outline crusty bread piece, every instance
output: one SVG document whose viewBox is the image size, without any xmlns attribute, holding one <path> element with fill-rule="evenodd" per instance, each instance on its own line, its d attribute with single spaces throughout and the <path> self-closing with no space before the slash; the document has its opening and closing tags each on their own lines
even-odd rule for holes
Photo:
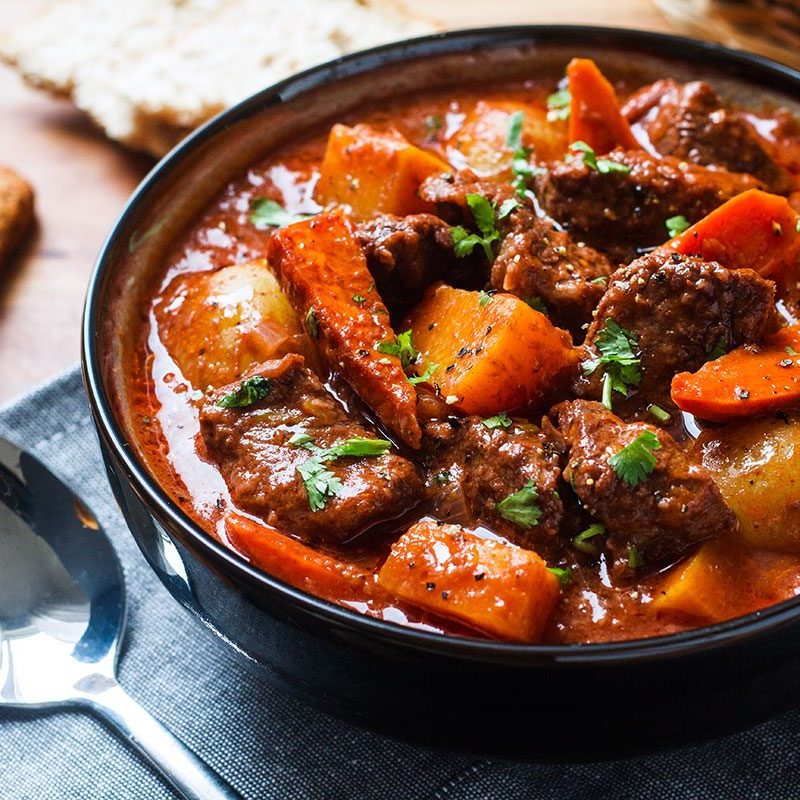
<svg viewBox="0 0 800 800">
<path fill-rule="evenodd" d="M 132 147 L 161 155 L 190 129 L 249 94 L 295 72 L 351 51 L 434 30 L 435 24 L 413 18 L 392 0 L 137 0 L 131 4 L 111 0 L 25 0 L 0 31 L 0 57 L 16 66 L 30 84 L 70 97 L 112 137 Z"/>
<path fill-rule="evenodd" d="M 7 167 L 0 166 L 0 268 L 2 268 L 10 253 L 24 238 L 32 226 L 34 215 L 33 191 L 30 185 L 16 173 Z"/>
</svg>

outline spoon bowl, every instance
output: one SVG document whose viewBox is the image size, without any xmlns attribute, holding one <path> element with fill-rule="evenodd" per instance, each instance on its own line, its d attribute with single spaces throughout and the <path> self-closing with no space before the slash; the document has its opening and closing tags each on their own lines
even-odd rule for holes
<svg viewBox="0 0 800 800">
<path fill-rule="evenodd" d="M 94 712 L 116 728 L 150 760 L 182 795 L 190 800 L 232 800 L 240 796 L 173 735 L 125 693 L 116 680 L 116 663 L 124 628 L 126 607 L 123 572 L 113 548 L 93 513 L 52 473 L 29 453 L 0 438 L 0 707 L 42 708 L 76 704 Z"/>
</svg>

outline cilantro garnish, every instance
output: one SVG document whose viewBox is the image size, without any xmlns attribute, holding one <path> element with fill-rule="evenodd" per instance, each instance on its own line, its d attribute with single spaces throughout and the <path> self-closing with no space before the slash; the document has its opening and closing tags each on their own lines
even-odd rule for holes
<svg viewBox="0 0 800 800">
<path fill-rule="evenodd" d="M 482 424 L 489 429 L 504 428 L 509 428 L 513 424 L 511 419 L 506 412 L 501 412 L 501 413 L 488 418 L 482 419 Z"/>
<path fill-rule="evenodd" d="M 628 552 L 628 558 L 627 563 L 630 568 L 635 569 L 643 566 L 645 562 L 643 557 L 638 549 L 635 545 L 629 545 Z"/>
<path fill-rule="evenodd" d="M 250 208 L 250 222 L 258 228 L 275 227 L 281 227 L 308 219 L 314 215 L 304 214 L 292 214 L 275 201 L 268 198 L 258 198 L 252 201 Z"/>
<path fill-rule="evenodd" d="M 573 538 L 572 543 L 575 548 L 580 551 L 592 556 L 598 555 L 599 549 L 595 543 L 588 541 L 595 537 L 605 535 L 606 531 L 605 526 L 595 522 L 586 529 Z"/>
<path fill-rule="evenodd" d="M 400 358 L 401 364 L 405 369 L 417 361 L 419 354 L 412 342 L 412 332 L 410 329 L 397 335 L 395 341 L 384 341 L 377 344 L 376 350 L 384 354 L 396 356 Z"/>
<path fill-rule="evenodd" d="M 337 495 L 342 487 L 341 479 L 325 467 L 325 463 L 342 457 L 364 457 L 379 456 L 385 454 L 391 446 L 390 442 L 382 439 L 352 438 L 332 447 L 323 449 L 316 446 L 312 437 L 303 433 L 296 433 L 289 440 L 290 444 L 312 451 L 313 455 L 296 468 L 305 486 L 310 508 L 314 513 L 325 507 L 328 499 Z"/>
<path fill-rule="evenodd" d="M 571 568 L 551 567 L 547 567 L 547 570 L 553 574 L 558 578 L 559 582 L 562 587 L 568 585 L 572 577 L 572 572 Z"/>
<path fill-rule="evenodd" d="M 600 366 L 604 366 L 602 403 L 610 410 L 612 401 L 612 392 L 616 391 L 627 397 L 629 387 L 636 386 L 640 383 L 641 375 L 639 370 L 640 360 L 637 340 L 635 334 L 622 328 L 615 320 L 608 318 L 595 340 L 595 346 L 601 355 L 584 361 L 582 367 L 585 375 L 592 375 Z"/>
<path fill-rule="evenodd" d="M 524 122 L 524 111 L 517 111 L 510 115 L 507 136 L 507 144 L 513 152 L 511 166 L 514 177 L 512 184 L 519 195 L 524 196 L 529 179 L 533 176 L 533 170 L 530 163 L 530 149 L 524 146 L 522 142 L 522 134 Z"/>
<path fill-rule="evenodd" d="M 319 334 L 319 326 L 318 321 L 314 307 L 310 307 L 305 316 L 305 326 L 309 336 L 313 339 L 317 339 Z"/>
<path fill-rule="evenodd" d="M 660 422 L 665 423 L 669 421 L 671 417 L 669 413 L 656 404 L 649 404 L 646 409 L 654 418 Z"/>
<path fill-rule="evenodd" d="M 618 477 L 625 482 L 634 487 L 652 473 L 657 462 L 654 452 L 663 446 L 654 432 L 645 430 L 617 453 L 611 456 L 608 460 Z"/>
<path fill-rule="evenodd" d="M 571 94 L 569 88 L 565 87 L 558 90 L 548 96 L 546 101 L 548 110 L 547 121 L 567 120 L 570 116 Z"/>
<path fill-rule="evenodd" d="M 496 505 L 496 510 L 502 517 L 523 528 L 528 528 L 536 526 L 541 518 L 542 512 L 538 504 L 538 491 L 533 480 L 529 480 L 522 489 L 510 495 Z"/>
<path fill-rule="evenodd" d="M 588 168 L 603 174 L 614 172 L 627 173 L 631 171 L 630 167 L 622 163 L 606 158 L 598 158 L 594 150 L 585 142 L 579 140 L 572 143 L 569 148 L 572 151 L 578 151 L 583 153 L 583 162 Z"/>
<path fill-rule="evenodd" d="M 493 244 L 500 239 L 500 235 L 496 228 L 496 222 L 502 219 L 510 213 L 517 204 L 515 200 L 507 200 L 502 204 L 496 218 L 494 207 L 487 198 L 480 194 L 472 193 L 466 196 L 467 203 L 472 213 L 480 234 L 470 233 L 462 226 L 456 226 L 452 228 L 452 233 L 455 255 L 460 258 L 469 255 L 477 245 L 482 247 L 489 262 L 493 262 L 495 258 Z"/>
<path fill-rule="evenodd" d="M 665 224 L 669 237 L 673 238 L 688 229 L 692 224 L 682 215 L 676 215 L 665 220 Z"/>
<path fill-rule="evenodd" d="M 438 368 L 438 364 L 430 363 L 423 373 L 419 375 L 411 376 L 407 377 L 408 382 L 414 385 L 430 381 L 433 374 Z"/>
<path fill-rule="evenodd" d="M 238 388 L 234 391 L 222 397 L 215 405 L 226 408 L 238 408 L 247 407 L 256 403 L 266 398 L 269 394 L 271 390 L 271 381 L 261 376 L 253 376 L 242 381 Z"/>
<path fill-rule="evenodd" d="M 492 299 L 492 294 L 487 292 L 483 290 L 480 290 L 478 298 L 479 305 L 484 308 Z"/>
<path fill-rule="evenodd" d="M 363 305 L 366 301 L 366 299 L 363 295 L 359 294 L 356 294 L 352 296 L 352 300 L 357 304 L 359 305 Z"/>
<path fill-rule="evenodd" d="M 800 355 L 792 346 L 788 345 L 785 348 L 785 352 L 791 356 L 795 356 Z"/>
<path fill-rule="evenodd" d="M 437 485 L 441 486 L 449 483 L 451 479 L 451 475 L 449 471 L 443 470 L 435 475 L 434 479 Z"/>
</svg>

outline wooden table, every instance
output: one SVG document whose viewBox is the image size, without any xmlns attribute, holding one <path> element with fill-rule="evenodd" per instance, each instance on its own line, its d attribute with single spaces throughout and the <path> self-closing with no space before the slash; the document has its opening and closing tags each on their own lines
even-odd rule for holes
<svg viewBox="0 0 800 800">
<path fill-rule="evenodd" d="M 153 163 L 149 158 L 128 152 L 107 140 L 70 104 L 25 87 L 12 70 L 0 65 L 0 159 L 26 176 L 36 188 L 38 229 L 12 262 L 0 274 L 0 402 L 7 400 L 78 361 L 80 320 L 85 288 L 97 251 L 130 193 Z M 574 0 L 561 4 L 532 0 L 499 0 L 487 4 L 478 0 L 406 0 L 407 5 L 456 27 L 521 23 L 583 23 L 662 30 L 671 28 L 650 0 Z M 4 5 L 19 0 L 0 0 L 0 19 Z"/>
</svg>

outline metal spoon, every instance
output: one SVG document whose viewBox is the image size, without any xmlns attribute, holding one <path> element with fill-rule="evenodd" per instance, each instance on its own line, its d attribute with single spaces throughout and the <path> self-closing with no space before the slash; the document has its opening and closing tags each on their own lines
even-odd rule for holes
<svg viewBox="0 0 800 800">
<path fill-rule="evenodd" d="M 112 546 L 92 514 L 64 484 L 32 456 L 0 438 L 0 706 L 39 708 L 76 704 L 95 713 L 120 731 L 187 800 L 234 800 L 240 796 L 120 687 L 115 678 L 118 648 L 123 632 L 126 606 L 122 570 Z"/>
</svg>

